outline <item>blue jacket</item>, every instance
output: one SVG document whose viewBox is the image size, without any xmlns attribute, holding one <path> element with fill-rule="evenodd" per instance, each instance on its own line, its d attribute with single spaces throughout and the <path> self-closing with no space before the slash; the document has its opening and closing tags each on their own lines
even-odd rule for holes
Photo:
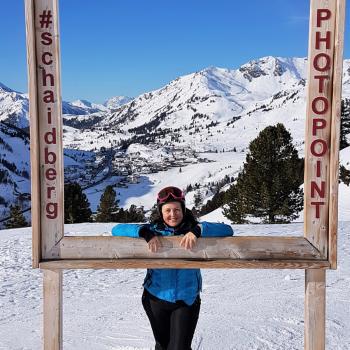
<svg viewBox="0 0 350 350">
<path fill-rule="evenodd" d="M 170 302 L 175 302 L 182 299 L 187 305 L 192 305 L 198 295 L 202 289 L 202 279 L 200 269 L 148 269 L 143 285 L 151 294 L 163 300 Z M 198 224 L 201 228 L 201 237 L 216 237 L 233 236 L 233 231 L 229 225 L 218 223 L 203 222 Z M 139 237 L 139 231 L 146 225 L 133 224 L 120 224 L 112 228 L 112 235 L 116 236 Z M 176 229 L 169 227 L 160 230 L 158 225 L 146 224 L 147 227 L 157 235 L 168 236 L 176 235 Z"/>
</svg>

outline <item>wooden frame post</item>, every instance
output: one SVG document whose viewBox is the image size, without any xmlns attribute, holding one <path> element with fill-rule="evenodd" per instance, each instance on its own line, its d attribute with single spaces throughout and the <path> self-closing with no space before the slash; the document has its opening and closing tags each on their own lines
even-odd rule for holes
<svg viewBox="0 0 350 350">
<path fill-rule="evenodd" d="M 337 240 L 338 218 L 338 190 L 339 184 L 338 180 L 339 174 L 339 153 L 340 139 L 341 101 L 342 81 L 343 59 L 344 36 L 346 0 L 337 0 L 336 15 L 335 34 L 334 43 L 335 48 L 334 57 L 334 75 L 333 86 L 332 109 L 331 139 L 330 144 L 331 151 L 330 164 L 330 188 L 329 219 L 328 252 L 328 259 L 331 264 L 331 269 L 337 269 Z"/>
<path fill-rule="evenodd" d="M 329 204 L 330 179 L 329 175 L 330 157 L 330 143 L 332 112 L 332 99 L 334 72 L 334 39 L 336 8 L 336 1 L 320 0 L 311 0 L 310 5 L 308 78 L 307 83 L 307 95 L 305 153 L 304 192 L 304 235 L 320 252 L 326 259 L 328 255 Z"/>
<path fill-rule="evenodd" d="M 58 0 L 25 0 L 27 43 L 27 52 L 30 108 L 31 167 L 32 187 L 33 257 L 33 266 L 37 267 L 42 259 L 59 257 L 52 254 L 54 246 L 64 237 L 64 171 L 63 167 L 62 112 L 60 67 Z"/>
<path fill-rule="evenodd" d="M 63 325 L 62 320 L 62 270 L 49 270 L 45 269 L 43 272 L 43 328 L 43 332 L 44 350 L 62 350 L 62 345 L 63 341 L 62 332 Z"/>
<path fill-rule="evenodd" d="M 319 269 L 309 269 L 305 271 L 305 323 L 304 350 L 321 350 L 325 349 L 325 312 L 326 302 L 325 285 L 326 271 Z"/>
<path fill-rule="evenodd" d="M 39 150 L 39 121 L 37 117 L 38 113 L 37 93 L 36 95 L 37 87 L 36 62 L 35 35 L 34 6 L 34 0 L 27 0 L 25 4 L 26 30 L 27 42 L 27 56 L 29 101 L 30 129 L 31 174 L 31 211 L 32 233 L 32 264 L 33 268 L 38 268 L 41 260 L 41 240 L 40 199 L 40 170 L 39 157 L 35 156 Z"/>
</svg>

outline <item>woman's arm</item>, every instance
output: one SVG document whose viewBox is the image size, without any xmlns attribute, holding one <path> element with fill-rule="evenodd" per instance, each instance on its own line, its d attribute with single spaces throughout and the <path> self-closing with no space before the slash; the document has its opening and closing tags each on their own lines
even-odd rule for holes
<svg viewBox="0 0 350 350">
<path fill-rule="evenodd" d="M 201 235 L 201 229 L 199 225 L 198 224 L 196 225 L 192 228 L 191 228 L 190 232 L 192 232 L 198 239 Z"/>
<path fill-rule="evenodd" d="M 112 234 L 113 236 L 132 237 L 136 238 L 139 237 L 139 231 L 142 226 L 143 225 L 137 224 L 122 223 L 117 225 L 112 228 Z"/>
<path fill-rule="evenodd" d="M 145 225 L 141 227 L 139 231 L 139 237 L 141 237 L 145 239 L 147 243 L 154 237 L 156 236 L 155 233 L 147 226 Z"/>
<path fill-rule="evenodd" d="M 200 235 L 203 237 L 224 237 L 233 236 L 234 233 L 232 229 L 229 225 L 222 223 L 214 223 L 204 221 L 200 223 L 201 229 L 202 234 Z"/>
</svg>

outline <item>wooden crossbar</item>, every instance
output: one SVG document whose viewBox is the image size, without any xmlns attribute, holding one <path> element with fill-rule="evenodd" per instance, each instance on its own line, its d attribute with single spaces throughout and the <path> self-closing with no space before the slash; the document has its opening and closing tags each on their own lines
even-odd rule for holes
<svg viewBox="0 0 350 350">
<path fill-rule="evenodd" d="M 199 238 L 195 247 L 191 250 L 186 250 L 179 245 L 181 237 L 159 237 L 162 246 L 157 253 L 153 253 L 148 250 L 146 242 L 141 238 L 86 236 L 81 237 L 65 237 L 57 244 L 48 258 L 59 259 L 92 259 L 149 258 L 162 260 L 173 258 L 220 259 L 262 260 L 267 259 L 283 259 L 287 260 L 298 259 L 323 260 L 327 259 L 304 237 L 259 237 L 259 236 Z"/>
<path fill-rule="evenodd" d="M 207 260 L 185 259 L 126 259 L 88 259 L 84 260 L 78 259 L 72 260 L 66 259 L 43 261 L 39 264 L 41 269 L 115 269 L 156 268 L 194 268 L 217 269 L 223 268 L 238 269 L 329 269 L 330 263 L 326 260 L 281 260 L 269 259 L 263 260 L 211 259 Z"/>
</svg>

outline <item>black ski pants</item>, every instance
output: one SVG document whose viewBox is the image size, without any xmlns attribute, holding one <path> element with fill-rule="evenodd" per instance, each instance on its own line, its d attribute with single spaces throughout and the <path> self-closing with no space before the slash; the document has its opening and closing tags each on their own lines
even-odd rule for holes
<svg viewBox="0 0 350 350">
<path fill-rule="evenodd" d="M 168 302 L 160 299 L 154 296 L 145 289 L 142 296 L 142 304 L 149 319 L 156 343 L 155 350 L 191 350 L 191 345 L 198 319 L 201 301 L 199 294 L 192 306 L 188 306 L 184 301 L 178 301 L 175 303 Z"/>
</svg>

